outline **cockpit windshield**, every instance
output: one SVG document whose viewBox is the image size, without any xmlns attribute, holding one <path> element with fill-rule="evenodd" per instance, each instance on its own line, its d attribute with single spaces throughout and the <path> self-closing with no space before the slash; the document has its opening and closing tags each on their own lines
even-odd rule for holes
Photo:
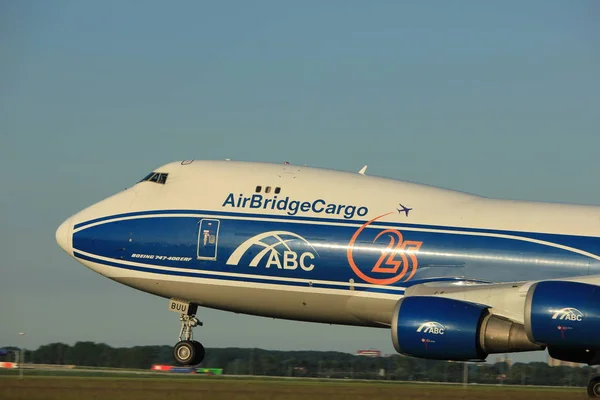
<svg viewBox="0 0 600 400">
<path fill-rule="evenodd" d="M 168 174 L 166 173 L 152 172 L 149 174 L 141 180 L 139 182 L 147 181 L 156 183 L 161 184 L 165 184 L 167 180 L 168 176 Z"/>
</svg>

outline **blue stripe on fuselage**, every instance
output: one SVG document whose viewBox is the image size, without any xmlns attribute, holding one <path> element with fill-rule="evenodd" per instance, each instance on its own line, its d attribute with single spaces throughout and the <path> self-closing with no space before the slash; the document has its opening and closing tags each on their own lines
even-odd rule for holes
<svg viewBox="0 0 600 400">
<path fill-rule="evenodd" d="M 336 225 L 298 223 L 298 217 L 282 222 L 280 217 L 256 219 L 221 219 L 217 260 L 211 261 L 197 259 L 199 216 L 190 216 L 193 212 L 181 210 L 177 212 L 155 211 L 126 216 L 108 217 L 96 225 L 82 228 L 73 235 L 73 249 L 112 259 L 179 268 L 189 272 L 196 270 L 256 275 L 256 279 L 267 277 L 322 280 L 347 284 L 352 280 L 362 284 L 365 280 L 355 274 L 348 263 L 347 252 L 349 240 L 358 228 L 356 222 L 335 220 Z M 572 250 L 581 249 L 583 244 L 596 253 L 600 243 L 599 238 L 583 238 L 560 235 L 535 235 L 551 244 L 555 243 L 568 246 L 571 242 L 577 246 L 570 250 L 524 240 L 527 236 L 514 232 L 515 238 L 492 237 L 457 230 L 450 232 L 444 227 L 443 232 L 432 230 L 406 230 L 402 232 L 404 241 L 421 242 L 423 246 L 415 253 L 419 264 L 416 274 L 411 281 L 436 277 L 450 277 L 463 276 L 475 279 L 495 281 L 508 281 L 553 278 L 567 276 L 586 275 L 600 270 L 598 261 Z M 371 271 L 388 243 L 385 237 L 373 244 L 380 229 L 369 229 L 361 233 L 354 255 L 356 263 L 362 272 L 376 279 L 389 277 L 389 269 L 376 274 Z M 269 233 L 263 240 L 248 247 L 235 263 L 228 262 L 238 248 L 251 237 Z M 277 236 L 270 233 L 283 231 L 302 236 L 307 242 L 290 236 L 281 238 L 291 247 L 287 250 L 291 259 L 287 269 L 283 263 L 287 247 L 282 243 L 276 245 Z M 276 255 L 269 251 L 260 258 L 259 253 L 265 246 L 278 250 Z M 405 278 L 410 275 L 408 271 L 402 279 L 392 283 L 396 286 L 406 286 Z M 218 218 L 222 213 L 206 214 Z M 257 256 L 260 262 L 251 265 Z M 311 254 L 300 259 L 307 252 Z M 396 224 L 382 223 L 387 226 Z"/>
<path fill-rule="evenodd" d="M 231 212 L 208 210 L 190 210 L 166 209 L 164 210 L 152 210 L 124 213 L 111 215 L 90 220 L 79 223 L 74 226 L 74 230 L 96 223 L 117 219 L 145 216 L 174 215 L 186 215 L 213 216 L 217 218 L 220 216 L 234 218 L 254 218 L 260 220 L 284 220 L 287 222 L 308 222 L 355 225 L 362 225 L 369 220 L 355 219 L 343 219 L 285 215 L 246 213 Z M 398 221 L 373 221 L 370 226 L 392 226 L 400 228 L 406 228 L 440 230 L 460 232 L 521 236 L 534 239 L 550 241 L 549 237 L 572 238 L 579 242 L 587 238 L 596 241 L 600 238 L 596 237 L 542 233 L 508 230 L 497 230 L 493 229 L 460 227 L 452 226 L 405 223 Z M 555 243 L 571 246 L 572 245 L 561 240 Z"/>
<path fill-rule="evenodd" d="M 533 232 L 460 227 L 406 223 L 398 221 L 374 221 L 370 226 L 392 226 L 398 228 L 423 229 L 478 234 L 507 235 L 545 241 L 575 248 L 594 254 L 600 255 L 600 237 L 569 235 Z M 352 220 L 329 218 L 264 214 L 242 213 L 233 212 L 202 210 L 152 210 L 124 213 L 97 218 L 79 223 L 74 226 L 75 230 L 97 223 L 116 219 L 148 216 L 197 215 L 198 217 L 205 216 L 237 218 L 251 218 L 268 221 L 273 220 L 284 220 L 289 223 L 300 222 L 314 222 L 324 224 L 341 224 L 358 226 L 364 224 L 367 220 L 352 219 Z"/>
</svg>

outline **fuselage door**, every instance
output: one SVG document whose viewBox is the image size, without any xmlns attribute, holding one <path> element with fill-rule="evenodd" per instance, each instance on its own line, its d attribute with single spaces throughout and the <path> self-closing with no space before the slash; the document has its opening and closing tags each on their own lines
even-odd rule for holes
<svg viewBox="0 0 600 400">
<path fill-rule="evenodd" d="M 215 219 L 202 219 L 199 223 L 198 241 L 197 250 L 197 259 L 202 260 L 217 260 L 218 238 L 220 221 Z"/>
</svg>

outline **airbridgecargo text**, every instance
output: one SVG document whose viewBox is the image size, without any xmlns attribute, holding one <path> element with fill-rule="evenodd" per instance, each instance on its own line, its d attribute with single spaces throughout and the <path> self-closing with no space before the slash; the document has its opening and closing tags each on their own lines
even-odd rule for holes
<svg viewBox="0 0 600 400">
<path fill-rule="evenodd" d="M 272 198 L 265 198 L 263 195 L 255 194 L 249 197 L 245 197 L 240 193 L 237 198 L 231 192 L 227 197 L 222 205 L 223 207 L 260 209 L 264 209 L 286 211 L 288 215 L 296 215 L 300 212 L 304 213 L 311 212 L 318 214 L 323 213 L 330 215 L 341 215 L 346 219 L 350 219 L 356 216 L 363 217 L 367 215 L 369 210 L 366 206 L 345 205 L 341 204 L 329 203 L 322 199 L 318 199 L 311 201 L 306 201 L 290 200 L 289 196 L 279 200 L 277 195 Z"/>
</svg>

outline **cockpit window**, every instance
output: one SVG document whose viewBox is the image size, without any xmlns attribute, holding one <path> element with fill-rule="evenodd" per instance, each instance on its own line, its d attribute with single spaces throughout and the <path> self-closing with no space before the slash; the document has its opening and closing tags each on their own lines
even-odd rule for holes
<svg viewBox="0 0 600 400">
<path fill-rule="evenodd" d="M 149 174 L 139 181 L 140 182 L 147 181 L 156 173 L 152 172 Z"/>
<path fill-rule="evenodd" d="M 160 174 L 157 173 L 153 175 L 149 180 L 149 181 L 154 182 L 158 182 L 158 179 Z"/>
<path fill-rule="evenodd" d="M 159 174 L 159 179 L 158 177 L 157 183 L 161 184 L 165 184 L 167 180 L 168 174 L 164 173 L 160 173 L 162 174 Z"/>
<path fill-rule="evenodd" d="M 168 175 L 169 174 L 165 173 L 152 172 L 142 179 L 140 182 L 147 181 L 156 183 L 161 184 L 165 184 L 167 180 Z"/>
</svg>

